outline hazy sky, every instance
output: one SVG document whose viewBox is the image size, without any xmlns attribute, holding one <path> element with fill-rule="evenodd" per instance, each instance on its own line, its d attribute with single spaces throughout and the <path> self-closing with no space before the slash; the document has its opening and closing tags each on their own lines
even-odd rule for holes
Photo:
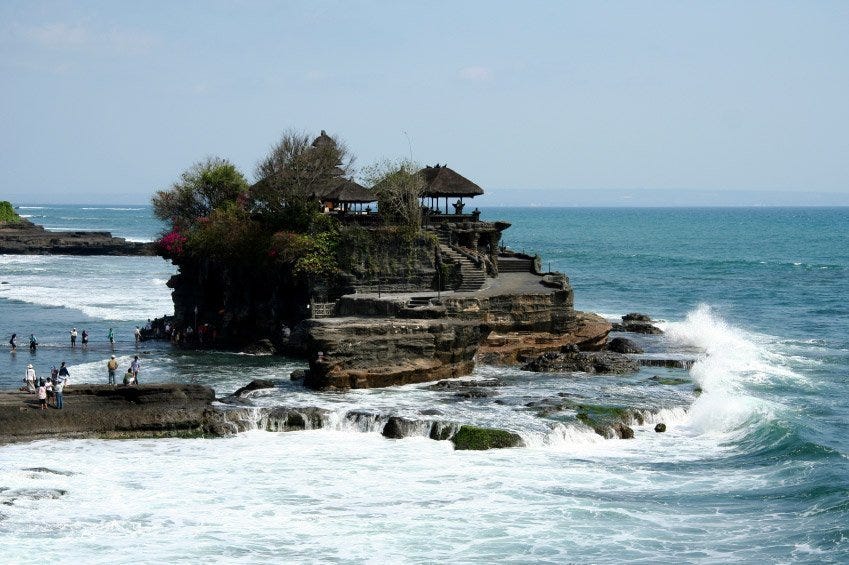
<svg viewBox="0 0 849 565">
<path fill-rule="evenodd" d="M 168 187 L 186 167 L 210 154 L 231 159 L 252 179 L 254 165 L 286 128 L 336 133 L 347 142 L 361 167 L 380 159 L 410 156 L 420 163 L 445 163 L 512 203 L 539 201 L 537 191 L 545 191 L 547 201 L 569 203 L 571 194 L 624 194 L 637 204 L 645 194 L 714 194 L 748 191 L 790 193 L 832 193 L 845 203 L 849 189 L 849 2 L 678 2 L 440 2 L 354 1 L 50 2 L 2 0 L 0 9 L 0 198 L 16 202 L 145 203 L 155 189 Z"/>
</svg>

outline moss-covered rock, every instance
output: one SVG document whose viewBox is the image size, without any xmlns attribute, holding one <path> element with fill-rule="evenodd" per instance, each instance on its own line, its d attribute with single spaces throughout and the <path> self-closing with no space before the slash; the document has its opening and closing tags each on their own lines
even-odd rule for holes
<svg viewBox="0 0 849 565">
<path fill-rule="evenodd" d="M 486 450 L 496 448 L 501 448 L 520 447 L 524 445 L 520 436 L 517 434 L 504 430 L 489 428 L 483 428 L 467 425 L 463 425 L 451 439 L 456 450 Z"/>
</svg>

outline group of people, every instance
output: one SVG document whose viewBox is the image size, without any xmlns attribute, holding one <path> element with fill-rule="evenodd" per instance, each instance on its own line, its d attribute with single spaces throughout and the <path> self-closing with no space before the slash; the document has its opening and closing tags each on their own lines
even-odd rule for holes
<svg viewBox="0 0 849 565">
<path fill-rule="evenodd" d="M 88 348 L 90 333 L 84 328 L 80 334 L 74 326 L 70 331 L 70 345 L 72 349 L 76 348 L 77 342 L 77 338 L 81 336 L 81 344 L 83 349 L 87 350 Z M 29 348 L 31 352 L 36 352 L 38 345 L 38 341 L 34 334 L 30 334 L 29 341 Z M 12 333 L 9 343 L 12 352 L 17 351 L 17 333 Z M 140 327 L 136 326 L 134 330 L 134 341 L 137 346 L 142 338 L 142 333 Z M 114 329 L 110 327 L 107 334 L 107 339 L 112 347 L 114 347 L 115 339 Z"/>
<path fill-rule="evenodd" d="M 140 369 L 140 362 L 138 356 L 134 356 L 134 358 L 123 377 L 123 384 L 130 386 L 139 384 L 138 376 Z M 115 356 L 113 354 L 107 363 L 108 384 L 115 385 L 116 383 L 116 373 L 118 369 L 118 363 Z"/>
<path fill-rule="evenodd" d="M 68 384 L 70 377 L 70 373 L 64 360 L 58 369 L 54 366 L 51 371 L 50 377 L 46 379 L 37 377 L 35 370 L 32 364 L 28 364 L 24 378 L 25 390 L 31 394 L 35 394 L 39 402 L 40 409 L 45 410 L 52 401 L 52 406 L 57 409 L 63 409 L 64 405 L 63 398 L 64 389 Z"/>
<path fill-rule="evenodd" d="M 83 349 L 87 349 L 89 341 L 89 332 L 84 328 L 81 333 L 81 343 Z M 70 331 L 70 335 L 71 347 L 75 349 L 78 335 L 77 329 L 74 326 Z M 110 330 L 111 333 L 111 327 Z"/>
</svg>

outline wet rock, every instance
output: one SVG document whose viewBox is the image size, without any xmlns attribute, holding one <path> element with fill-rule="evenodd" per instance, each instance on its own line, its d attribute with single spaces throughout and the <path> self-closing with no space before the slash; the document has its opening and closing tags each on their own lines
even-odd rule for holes
<svg viewBox="0 0 849 565">
<path fill-rule="evenodd" d="M 695 361 L 691 359 L 640 359 L 639 362 L 641 366 L 657 367 L 684 369 L 688 370 L 694 365 Z"/>
<path fill-rule="evenodd" d="M 646 314 L 638 313 L 629 313 L 621 317 L 624 323 L 633 322 L 650 322 L 652 321 L 651 317 Z"/>
<path fill-rule="evenodd" d="M 607 350 L 623 354 L 640 354 L 645 351 L 633 341 L 626 338 L 618 337 L 612 339 L 608 344 L 606 348 Z"/>
<path fill-rule="evenodd" d="M 437 416 L 445 414 L 441 411 L 437 409 L 424 409 L 419 411 L 420 416 L 421 415 L 430 416 Z"/>
<path fill-rule="evenodd" d="M 467 425 L 463 425 L 451 439 L 454 446 L 455 450 L 485 450 L 497 448 L 507 448 L 524 446 L 524 444 L 521 438 L 518 434 L 504 430 L 489 428 L 483 428 Z"/>
<path fill-rule="evenodd" d="M 266 379 L 256 379 L 251 381 L 248 385 L 240 388 L 234 392 L 234 396 L 239 397 L 243 396 L 247 393 L 256 390 L 274 388 L 276 385 L 275 381 L 270 380 Z"/>
<path fill-rule="evenodd" d="M 617 437 L 621 439 L 634 439 L 634 433 L 633 429 L 626 425 L 621 423 L 613 424 L 612 428 Z"/>
<path fill-rule="evenodd" d="M 624 322 L 621 324 L 613 324 L 613 331 L 621 332 L 636 333 L 652 335 L 656 335 L 663 334 L 663 331 L 659 328 L 648 322 Z"/>
<path fill-rule="evenodd" d="M 296 369 L 290 373 L 290 381 L 303 381 L 307 375 L 308 370 L 302 369 Z"/>
<path fill-rule="evenodd" d="M 269 413 L 262 418 L 262 426 L 266 431 L 277 432 L 297 431 L 309 429 L 319 429 L 323 427 L 323 423 L 329 412 L 328 410 L 316 407 L 286 408 L 280 406 L 269 411 Z"/>
<path fill-rule="evenodd" d="M 502 386 L 503 382 L 498 379 L 465 380 L 443 380 L 425 388 L 431 390 L 450 391 L 459 390 L 478 389 L 482 387 L 495 387 Z"/>
<path fill-rule="evenodd" d="M 71 476 L 77 473 L 66 471 L 61 471 L 48 468 L 44 467 L 33 467 L 31 468 L 24 468 L 23 470 L 37 473 L 56 474 L 54 475 Z"/>
<path fill-rule="evenodd" d="M 273 355 L 276 351 L 275 347 L 269 339 L 261 339 L 244 348 L 241 352 L 252 355 Z"/>
<path fill-rule="evenodd" d="M 666 431 L 667 427 L 664 423 L 659 423 L 654 427 L 654 431 L 658 433 L 662 433 Z"/>
<path fill-rule="evenodd" d="M 462 390 L 454 394 L 454 398 L 467 399 L 487 398 L 497 396 L 499 393 L 493 390 L 489 390 L 482 388 L 467 388 L 469 389 Z"/>
<path fill-rule="evenodd" d="M 392 439 L 400 439 L 418 434 L 420 427 L 418 422 L 397 416 L 390 416 L 381 432 L 384 437 Z"/>
<path fill-rule="evenodd" d="M 429 434 L 429 438 L 433 440 L 442 441 L 448 440 L 456 434 L 459 428 L 458 425 L 451 422 L 436 421 L 432 423 Z"/>
<path fill-rule="evenodd" d="M 689 383 L 690 381 L 686 379 L 682 378 L 668 377 L 663 377 L 656 375 L 648 379 L 658 384 L 667 385 L 679 385 Z"/>
<path fill-rule="evenodd" d="M 622 374 L 635 372 L 639 370 L 639 363 L 622 354 L 609 351 L 589 352 L 571 351 L 559 353 L 545 353 L 523 366 L 522 370 L 537 372 L 583 372 L 597 374 Z"/>
</svg>

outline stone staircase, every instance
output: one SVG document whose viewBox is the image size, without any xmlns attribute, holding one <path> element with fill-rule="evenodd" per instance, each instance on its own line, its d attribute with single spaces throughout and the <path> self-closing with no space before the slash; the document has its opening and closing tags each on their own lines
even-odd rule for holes
<svg viewBox="0 0 849 565">
<path fill-rule="evenodd" d="M 506 257 L 500 256 L 498 260 L 498 269 L 499 273 L 510 273 L 521 272 L 525 273 L 529 272 L 533 272 L 533 260 L 529 259 L 514 257 Z"/>
<path fill-rule="evenodd" d="M 446 244 L 441 242 L 440 247 L 442 254 L 452 262 L 459 263 L 462 281 L 456 292 L 473 292 L 481 289 L 485 283 L 486 275 L 485 271 L 481 268 L 477 267 L 472 261 Z"/>
<path fill-rule="evenodd" d="M 461 276 L 462 280 L 460 286 L 455 290 L 458 292 L 473 292 L 479 290 L 484 286 L 486 279 L 486 272 L 482 267 L 478 267 L 473 261 L 458 251 L 451 245 L 450 238 L 450 232 L 443 229 L 436 229 L 431 230 L 438 239 L 441 252 L 446 257 L 452 262 L 460 264 Z"/>
</svg>

